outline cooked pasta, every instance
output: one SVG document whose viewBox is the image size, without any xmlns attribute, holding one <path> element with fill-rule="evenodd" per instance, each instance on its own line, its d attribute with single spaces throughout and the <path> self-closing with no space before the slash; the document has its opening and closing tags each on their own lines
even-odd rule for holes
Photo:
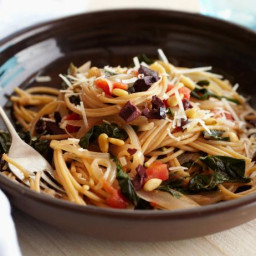
<svg viewBox="0 0 256 256">
<path fill-rule="evenodd" d="M 17 87 L 10 99 L 13 105 L 13 113 L 23 132 L 31 135 L 31 144 L 51 162 L 54 169 L 56 181 L 63 186 L 64 193 L 40 186 L 40 172 L 34 177 L 26 177 L 30 188 L 40 193 L 45 193 L 77 204 L 104 207 L 131 209 L 172 209 L 196 207 L 241 197 L 256 192 L 255 175 L 256 169 L 255 160 L 256 144 L 255 140 L 256 128 L 256 113 L 236 90 L 238 85 L 233 86 L 219 75 L 210 72 L 211 67 L 193 68 L 176 67 L 169 62 L 163 52 L 159 50 L 160 60 L 152 61 L 146 58 L 142 59 L 134 57 L 134 67 L 91 67 L 91 61 L 78 68 L 71 64 L 66 75 L 59 75 L 63 80 L 63 89 L 55 89 L 51 87 L 34 87 L 23 90 Z M 3 174 L 15 179 L 6 166 L 1 170 Z M 7 163 L 15 164 L 5 153 L 2 158 Z M 25 175 L 27 171 L 20 167 Z"/>
</svg>

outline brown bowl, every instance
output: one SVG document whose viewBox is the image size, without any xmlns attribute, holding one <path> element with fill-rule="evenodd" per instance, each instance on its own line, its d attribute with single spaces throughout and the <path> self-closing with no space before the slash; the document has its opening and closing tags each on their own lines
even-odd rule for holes
<svg viewBox="0 0 256 256">
<path fill-rule="evenodd" d="M 48 22 L 34 26 L 11 35 L 0 42 L 0 84 L 2 88 L 0 92 L 0 101 L 2 106 L 7 102 L 3 95 L 10 94 L 15 86 L 25 87 L 38 85 L 33 79 L 40 74 L 50 75 L 53 79 L 52 83 L 39 84 L 59 86 L 61 82 L 57 74 L 65 72 L 70 61 L 78 65 L 90 59 L 94 65 L 129 65 L 133 56 L 143 53 L 155 57 L 157 48 L 162 48 L 171 61 L 177 65 L 183 65 L 192 67 L 213 65 L 213 71 L 223 74 L 233 82 L 239 82 L 242 92 L 251 95 L 255 95 L 256 73 L 256 34 L 242 27 L 215 19 L 193 14 L 179 12 L 141 9 L 139 10 L 124 10 L 89 13 Z M 58 227 L 81 232 L 87 235 L 108 239 L 143 241 L 170 240 L 189 238 L 214 233 L 246 222 L 256 217 L 256 194 L 250 195 L 243 198 L 195 209 L 168 211 L 150 211 L 144 210 L 130 211 L 98 208 L 93 206 L 84 207 L 36 193 L 21 185 L 16 184 L 0 174 L 0 186 L 8 195 L 13 205 L 31 216 Z"/>
</svg>

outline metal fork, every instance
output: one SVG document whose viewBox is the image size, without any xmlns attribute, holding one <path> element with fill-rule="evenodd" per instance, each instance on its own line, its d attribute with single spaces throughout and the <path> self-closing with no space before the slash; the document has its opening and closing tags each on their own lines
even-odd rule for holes
<svg viewBox="0 0 256 256">
<path fill-rule="evenodd" d="M 65 192 L 62 188 L 54 178 L 53 171 L 52 167 L 44 157 L 33 148 L 23 141 L 19 136 L 10 121 L 2 107 L 0 105 L 0 113 L 10 133 L 12 139 L 11 146 L 8 153 L 8 157 L 13 160 L 21 166 L 28 172 L 30 177 L 34 178 L 37 172 L 41 172 L 40 186 L 44 188 L 48 187 L 56 189 L 60 192 Z M 17 168 L 11 164 L 9 164 L 9 168 L 16 177 L 24 183 L 29 186 L 29 181 L 25 177 L 23 173 Z"/>
</svg>

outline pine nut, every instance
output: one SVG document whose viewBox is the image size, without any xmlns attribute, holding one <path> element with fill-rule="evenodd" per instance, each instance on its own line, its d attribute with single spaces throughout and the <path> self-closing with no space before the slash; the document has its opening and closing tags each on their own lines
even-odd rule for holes
<svg viewBox="0 0 256 256">
<path fill-rule="evenodd" d="M 229 132 L 228 134 L 230 138 L 230 141 L 233 142 L 238 142 L 239 140 L 238 136 L 233 132 Z"/>
<path fill-rule="evenodd" d="M 116 88 L 112 90 L 112 94 L 119 97 L 125 96 L 129 94 L 128 92 L 122 89 Z"/>
<path fill-rule="evenodd" d="M 173 107 L 177 105 L 178 103 L 178 102 L 175 95 L 174 95 L 170 97 L 169 98 L 167 101 L 167 103 L 169 107 Z"/>
<path fill-rule="evenodd" d="M 188 118 L 195 118 L 196 114 L 196 112 L 195 108 L 190 108 L 192 109 L 188 109 L 185 111 Z"/>
<path fill-rule="evenodd" d="M 149 180 L 144 184 L 143 189 L 146 191 L 152 191 L 156 189 L 162 182 L 162 180 L 160 179 L 154 178 Z"/>
<path fill-rule="evenodd" d="M 108 152 L 109 146 L 108 139 L 108 135 L 104 133 L 103 133 L 101 134 L 100 134 L 98 138 L 98 142 L 101 152 L 106 153 Z"/>
<path fill-rule="evenodd" d="M 214 118 L 210 118 L 206 120 L 205 119 L 205 124 L 208 125 L 213 125 L 217 123 L 216 119 Z"/>
<path fill-rule="evenodd" d="M 100 69 L 97 68 L 97 67 L 93 67 L 88 71 L 87 78 L 93 77 L 97 77 L 101 76 L 101 72 Z"/>
<path fill-rule="evenodd" d="M 108 142 L 115 145 L 119 146 L 123 146 L 125 143 L 124 141 L 119 139 L 113 138 L 108 138 Z"/>
<path fill-rule="evenodd" d="M 181 82 L 188 88 L 192 90 L 194 90 L 196 85 L 195 84 L 193 81 L 193 80 L 188 77 L 182 76 L 180 80 L 180 82 Z"/>
</svg>

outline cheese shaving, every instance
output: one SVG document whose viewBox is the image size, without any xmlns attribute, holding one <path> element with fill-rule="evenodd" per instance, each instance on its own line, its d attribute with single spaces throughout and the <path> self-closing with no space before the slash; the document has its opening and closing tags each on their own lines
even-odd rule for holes
<svg viewBox="0 0 256 256">
<path fill-rule="evenodd" d="M 60 74 L 59 73 L 59 77 L 63 79 L 62 80 L 66 83 L 66 85 L 71 88 L 73 87 L 71 83 L 64 75 Z"/>
<path fill-rule="evenodd" d="M 86 129 L 88 129 L 89 125 L 88 127 L 88 122 L 85 110 L 84 105 L 82 99 L 80 102 L 80 107 L 82 114 L 83 119 L 85 126 Z"/>
<path fill-rule="evenodd" d="M 133 58 L 133 61 L 136 69 L 139 69 L 140 65 L 140 63 L 138 57 L 137 56 Z"/>
<path fill-rule="evenodd" d="M 158 49 L 159 58 L 165 63 L 168 64 L 169 62 L 167 58 L 162 49 Z"/>
<path fill-rule="evenodd" d="M 39 76 L 35 78 L 36 82 L 40 82 L 38 83 L 43 82 L 50 82 L 52 80 L 50 76 Z"/>
</svg>

